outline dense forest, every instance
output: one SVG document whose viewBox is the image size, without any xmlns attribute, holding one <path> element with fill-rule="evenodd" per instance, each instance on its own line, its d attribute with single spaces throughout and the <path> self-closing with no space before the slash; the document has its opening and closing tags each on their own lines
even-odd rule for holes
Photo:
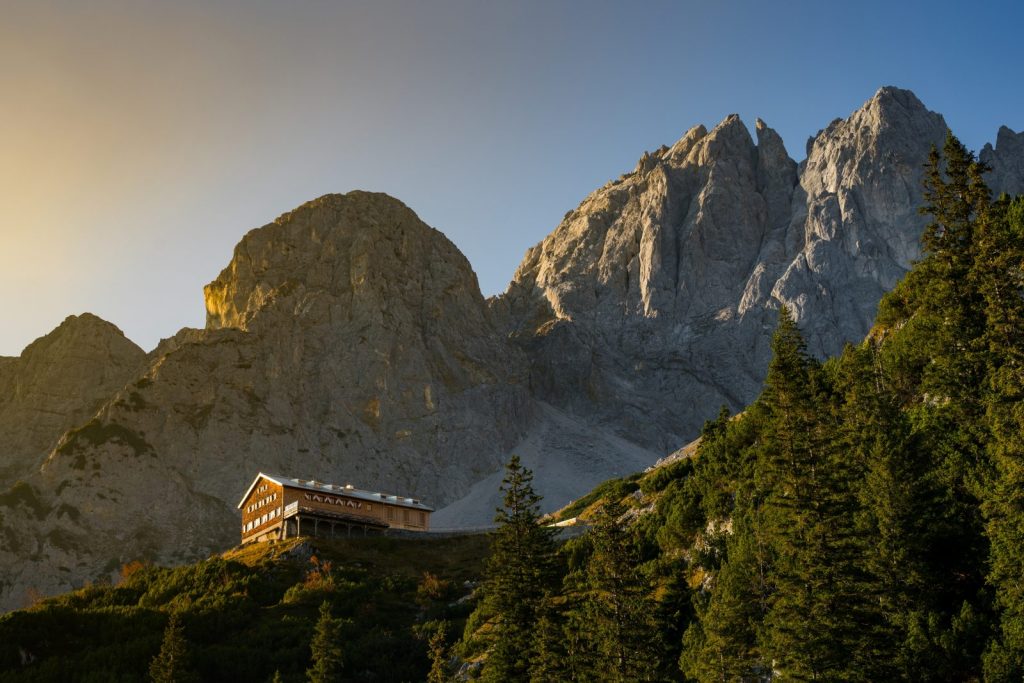
<svg viewBox="0 0 1024 683">
<path fill-rule="evenodd" d="M 981 163 L 950 134 L 942 153 L 933 150 L 926 178 L 925 213 L 932 217 L 923 237 L 923 257 L 881 304 L 870 337 L 822 364 L 810 356 L 789 310 L 781 309 L 767 378 L 760 398 L 739 416 L 725 412 L 705 426 L 697 454 L 630 479 L 609 482 L 571 511 L 588 517 L 592 531 L 559 547 L 539 521 L 529 473 L 512 461 L 504 486 L 506 499 L 479 603 L 456 650 L 463 662 L 460 676 L 492 681 L 757 681 L 774 679 L 832 681 L 1020 681 L 1024 676 L 1024 209 L 1024 199 L 991 198 Z"/>
</svg>

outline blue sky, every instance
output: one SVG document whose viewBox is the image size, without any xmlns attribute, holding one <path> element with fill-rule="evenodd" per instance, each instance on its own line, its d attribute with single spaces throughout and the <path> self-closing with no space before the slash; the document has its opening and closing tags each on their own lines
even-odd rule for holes
<svg viewBox="0 0 1024 683">
<path fill-rule="evenodd" d="M 241 235 L 314 196 L 357 189 L 389 192 L 448 235 L 471 260 L 485 295 L 503 291 L 526 249 L 543 238 L 588 192 L 633 167 L 643 152 L 674 141 L 695 124 L 713 125 L 734 111 L 751 127 L 758 116 L 782 134 L 791 155 L 800 161 L 807 138 L 836 117 L 846 117 L 884 84 L 910 88 L 974 150 L 994 139 L 999 124 L 1024 129 L 1022 3 L 886 2 L 473 2 L 466 0 L 390 2 L 96 2 L 0 2 L 0 261 L 0 355 L 13 355 L 71 314 L 89 310 L 113 322 L 146 349 L 183 326 L 203 326 L 202 286 L 218 274 Z"/>
</svg>

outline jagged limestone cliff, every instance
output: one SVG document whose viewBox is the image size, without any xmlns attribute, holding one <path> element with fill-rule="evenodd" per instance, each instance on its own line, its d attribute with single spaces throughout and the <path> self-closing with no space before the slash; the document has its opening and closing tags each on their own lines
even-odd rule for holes
<svg viewBox="0 0 1024 683">
<path fill-rule="evenodd" d="M 770 335 L 780 303 L 792 307 L 814 353 L 824 357 L 866 334 L 881 295 L 896 283 L 916 256 L 925 218 L 919 215 L 922 171 L 932 144 L 941 146 L 947 129 L 941 116 L 928 110 L 911 92 L 887 86 L 847 119 L 837 119 L 807 142 L 807 159 L 798 165 L 789 158 L 778 135 L 758 119 L 755 142 L 737 115 L 728 117 L 711 131 L 696 126 L 674 145 L 643 156 L 634 170 L 588 196 L 544 241 L 528 252 L 506 293 L 492 305 L 531 361 L 531 385 L 539 397 L 592 422 L 615 426 L 619 434 L 664 453 L 689 440 L 723 403 L 738 410 L 756 396 L 768 364 Z M 1004 133 L 998 148 L 1009 150 L 992 177 L 996 185 L 1013 182 L 1012 159 L 1022 159 Z"/>
<path fill-rule="evenodd" d="M 979 155 L 980 160 L 989 165 L 992 170 L 989 176 L 989 183 L 991 188 L 996 195 L 1004 193 L 1011 195 L 1024 194 L 1024 131 L 1017 133 L 1005 126 L 1001 126 L 998 132 L 995 147 L 988 143 L 984 146 Z"/>
</svg>

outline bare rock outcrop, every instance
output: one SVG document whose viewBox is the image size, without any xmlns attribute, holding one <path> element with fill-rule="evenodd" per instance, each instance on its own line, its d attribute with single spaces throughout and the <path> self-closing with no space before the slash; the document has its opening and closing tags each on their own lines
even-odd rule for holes
<svg viewBox="0 0 1024 683">
<path fill-rule="evenodd" d="M 145 359 L 144 352 L 124 336 L 118 328 L 91 313 L 66 318 L 54 331 L 29 344 L 18 358 L 0 358 L 0 491 L 39 467 L 46 455 L 65 431 L 89 419 L 113 394 L 124 386 L 141 368 Z"/>
<path fill-rule="evenodd" d="M 995 148 L 990 144 L 986 144 L 979 154 L 979 159 L 989 165 L 992 170 L 986 179 L 995 195 L 1005 193 L 1011 196 L 1015 195 L 1024 194 L 1024 131 L 1016 133 L 1006 126 L 1002 126 L 998 131 Z"/>
<path fill-rule="evenodd" d="M 941 116 L 926 109 L 912 92 L 889 87 L 883 88 L 859 110 L 845 120 L 834 122 L 809 142 L 808 157 L 803 165 L 788 237 L 795 248 L 786 259 L 786 269 L 772 287 L 771 295 L 758 300 L 762 307 L 785 303 L 792 307 L 814 353 L 823 356 L 837 354 L 845 342 L 861 340 L 871 325 L 881 296 L 893 287 L 920 254 L 920 236 L 926 220 L 920 213 L 924 167 L 932 145 L 941 148 L 948 127 Z M 759 365 L 766 367 L 764 356 Z"/>
<path fill-rule="evenodd" d="M 929 110 L 910 92 L 886 86 L 848 118 L 835 120 L 807 143 L 807 159 L 798 166 L 787 154 L 779 136 L 758 119 L 756 144 L 739 118 L 731 115 L 710 131 L 696 126 L 674 145 L 643 156 L 634 170 L 588 196 L 543 242 L 528 251 L 508 290 L 491 304 L 531 360 L 531 387 L 542 399 L 651 449 L 667 452 L 692 439 L 723 403 L 738 411 L 757 395 L 767 367 L 770 339 L 780 304 L 792 307 L 814 354 L 827 357 L 866 334 L 882 294 L 892 288 L 918 255 L 924 219 L 919 213 L 923 168 L 932 145 L 941 146 L 947 130 L 943 117 Z M 1004 129 L 992 157 L 996 182 L 1010 183 L 1024 154 L 1016 148 L 1019 139 Z"/>
</svg>

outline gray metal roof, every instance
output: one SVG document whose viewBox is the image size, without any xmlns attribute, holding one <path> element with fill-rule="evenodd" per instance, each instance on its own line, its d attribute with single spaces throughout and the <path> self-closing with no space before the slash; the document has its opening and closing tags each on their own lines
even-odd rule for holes
<svg viewBox="0 0 1024 683">
<path fill-rule="evenodd" d="M 419 500 L 385 493 L 373 492 L 357 489 L 350 484 L 342 485 L 329 484 L 312 479 L 302 479 L 260 472 L 256 477 L 237 506 L 240 509 L 260 479 L 265 478 L 285 487 L 296 488 L 322 493 L 341 495 L 364 500 L 411 508 L 431 512 L 435 510 L 424 504 Z"/>
</svg>

